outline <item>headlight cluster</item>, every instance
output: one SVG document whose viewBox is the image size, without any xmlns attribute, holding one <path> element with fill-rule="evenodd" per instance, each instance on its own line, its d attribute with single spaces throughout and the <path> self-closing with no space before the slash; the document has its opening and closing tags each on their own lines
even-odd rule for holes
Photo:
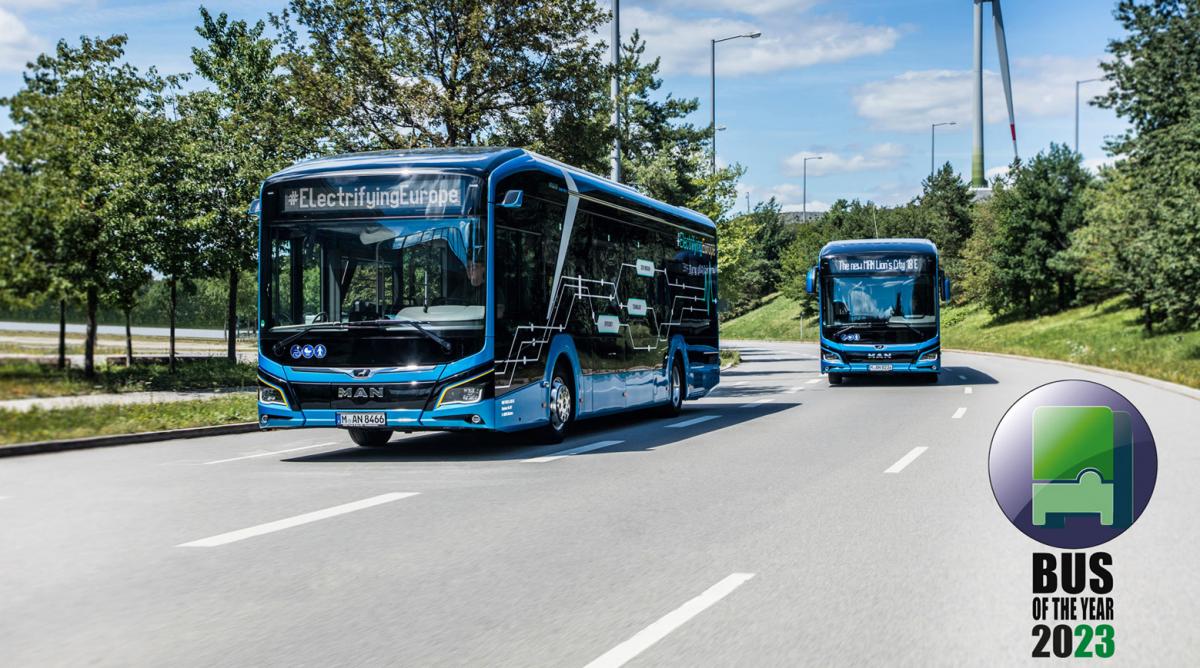
<svg viewBox="0 0 1200 668">
<path fill-rule="evenodd" d="M 288 406 L 286 398 L 281 390 L 274 386 L 265 384 L 260 381 L 258 396 L 259 403 Z"/>
<path fill-rule="evenodd" d="M 924 362 L 933 362 L 938 361 L 940 351 L 936 350 L 928 352 L 921 355 L 919 361 Z"/>
<path fill-rule="evenodd" d="M 823 354 L 822 358 L 825 362 L 835 364 L 842 364 L 843 362 L 841 357 L 836 353 L 825 351 Z"/>
<path fill-rule="evenodd" d="M 476 383 L 453 387 L 445 391 L 439 403 L 442 405 L 449 404 L 469 404 L 478 402 L 483 398 L 485 390 L 485 383 Z"/>
</svg>

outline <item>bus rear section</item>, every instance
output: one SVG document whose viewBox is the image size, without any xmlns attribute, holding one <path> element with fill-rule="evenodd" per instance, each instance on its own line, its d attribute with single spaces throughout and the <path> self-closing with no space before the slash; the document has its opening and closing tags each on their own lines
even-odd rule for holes
<svg viewBox="0 0 1200 668">
<path fill-rule="evenodd" d="M 819 298 L 821 372 L 828 375 L 830 384 L 839 384 L 848 375 L 907 375 L 935 383 L 941 370 L 940 337 L 940 301 L 949 300 L 949 280 L 941 274 L 936 246 L 931 241 L 920 239 L 835 241 L 828 244 L 820 251 L 818 265 L 809 271 L 807 288 Z"/>
</svg>

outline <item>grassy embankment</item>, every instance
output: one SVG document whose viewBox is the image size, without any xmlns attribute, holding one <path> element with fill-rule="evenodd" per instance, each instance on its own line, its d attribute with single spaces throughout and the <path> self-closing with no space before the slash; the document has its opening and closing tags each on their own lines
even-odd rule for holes
<svg viewBox="0 0 1200 668">
<path fill-rule="evenodd" d="M 85 379 L 81 369 L 70 368 L 62 372 L 52 366 L 16 360 L 0 363 L 0 400 L 119 392 L 193 390 L 251 387 L 256 384 L 255 366 L 248 364 L 231 364 L 225 359 L 217 359 L 180 362 L 172 375 L 165 365 L 135 365 L 131 368 L 116 366 L 99 366 L 95 379 Z"/>
<path fill-rule="evenodd" d="M 1136 321 L 1137 313 L 1119 298 L 1095 306 L 1081 307 L 1058 314 L 1030 320 L 997 320 L 978 307 L 952 307 L 943 310 L 943 346 L 950 348 L 1016 354 L 1096 366 L 1129 372 L 1200 388 L 1200 331 L 1169 333 L 1147 337 Z M 723 324 L 721 334 L 723 339 L 793 340 L 814 340 L 815 332 L 812 321 L 804 322 L 804 335 L 801 339 L 796 303 L 780 296 L 756 310 Z"/>
<path fill-rule="evenodd" d="M 252 393 L 240 393 L 214 399 L 157 404 L 113 405 L 59 409 L 47 411 L 36 409 L 26 412 L 0 410 L 0 444 L 6 444 L 174 429 L 255 421 L 257 417 L 256 396 Z"/>
</svg>

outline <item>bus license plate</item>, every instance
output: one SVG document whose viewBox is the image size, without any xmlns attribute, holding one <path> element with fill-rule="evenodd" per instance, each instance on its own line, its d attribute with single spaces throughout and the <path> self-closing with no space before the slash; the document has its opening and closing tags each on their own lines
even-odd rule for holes
<svg viewBox="0 0 1200 668">
<path fill-rule="evenodd" d="M 869 371 L 874 372 L 889 372 L 893 370 L 893 364 L 869 364 Z"/>
<path fill-rule="evenodd" d="M 374 412 L 370 413 L 337 413 L 337 423 L 339 427 L 387 427 L 387 421 L 386 414 L 381 412 Z"/>
</svg>

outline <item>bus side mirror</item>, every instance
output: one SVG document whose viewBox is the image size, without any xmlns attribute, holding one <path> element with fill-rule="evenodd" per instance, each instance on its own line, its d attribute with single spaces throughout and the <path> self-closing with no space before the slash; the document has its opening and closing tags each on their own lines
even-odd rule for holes
<svg viewBox="0 0 1200 668">
<path fill-rule="evenodd" d="M 949 302 L 951 298 L 951 280 L 947 275 L 942 277 L 941 293 L 942 301 L 945 302 Z"/>
<path fill-rule="evenodd" d="M 261 212 L 261 199 L 255 198 L 250 204 L 247 210 L 247 215 L 254 217 L 258 217 Z"/>
<path fill-rule="evenodd" d="M 811 294 L 815 292 L 816 275 L 817 271 L 816 266 L 808 270 L 806 278 L 806 289 L 807 293 Z"/>
<path fill-rule="evenodd" d="M 506 208 L 518 208 L 522 206 L 523 202 L 523 190 L 508 190 L 505 194 L 500 206 Z"/>
</svg>

